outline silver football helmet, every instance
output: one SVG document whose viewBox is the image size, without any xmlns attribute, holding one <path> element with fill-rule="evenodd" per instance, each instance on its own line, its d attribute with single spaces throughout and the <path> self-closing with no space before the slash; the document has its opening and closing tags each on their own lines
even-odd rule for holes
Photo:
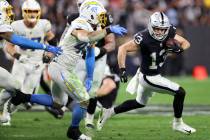
<svg viewBox="0 0 210 140">
<path fill-rule="evenodd" d="M 149 19 L 148 28 L 150 35 L 155 39 L 159 41 L 160 41 L 164 40 L 167 36 L 169 32 L 169 29 L 171 25 L 167 16 L 162 12 L 156 12 L 152 14 Z"/>
</svg>

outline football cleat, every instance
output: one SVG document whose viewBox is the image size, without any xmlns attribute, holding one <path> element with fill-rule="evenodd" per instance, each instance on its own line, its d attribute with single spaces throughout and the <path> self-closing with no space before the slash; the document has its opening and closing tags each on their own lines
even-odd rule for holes
<svg viewBox="0 0 210 140">
<path fill-rule="evenodd" d="M 86 115 L 85 122 L 86 134 L 89 136 L 94 137 L 94 132 L 95 128 L 93 120 L 94 116 L 95 115 L 90 115 L 93 116 L 88 118 Z"/>
<path fill-rule="evenodd" d="M 2 115 L 0 118 L 0 124 L 3 126 L 11 126 L 10 119 L 11 121 L 11 119 L 10 115 Z"/>
<path fill-rule="evenodd" d="M 69 127 L 67 133 L 67 137 L 74 140 L 91 140 L 91 137 L 88 136 L 84 134 L 82 134 L 80 130 L 78 129 L 80 128 L 75 128 Z"/>
<path fill-rule="evenodd" d="M 45 107 L 45 110 L 55 117 L 57 119 L 62 119 L 64 115 L 64 111 L 61 109 L 57 109 L 50 107 Z"/>
<path fill-rule="evenodd" d="M 103 127 L 105 123 L 113 114 L 113 108 L 106 109 L 104 108 L 102 109 L 102 113 L 99 113 L 103 115 L 99 116 L 99 118 L 97 122 L 97 130 L 100 131 Z"/>
<path fill-rule="evenodd" d="M 182 121 L 179 122 L 173 121 L 172 128 L 173 130 L 181 132 L 187 134 L 191 134 L 196 132 L 196 129 L 193 128 L 186 124 Z"/>
<path fill-rule="evenodd" d="M 94 119 L 94 115 L 90 114 L 86 114 L 91 117 L 87 117 L 86 115 L 85 122 L 85 127 L 88 129 L 94 129 L 95 128 L 94 124 L 93 120 L 94 122 L 93 117 Z"/>
<path fill-rule="evenodd" d="M 91 140 L 91 137 L 88 136 L 84 134 L 81 134 L 78 139 L 79 140 Z"/>
</svg>

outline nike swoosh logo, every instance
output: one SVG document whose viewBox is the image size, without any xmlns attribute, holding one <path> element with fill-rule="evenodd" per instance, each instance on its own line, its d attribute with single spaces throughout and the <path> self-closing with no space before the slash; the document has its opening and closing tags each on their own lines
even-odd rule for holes
<svg viewBox="0 0 210 140">
<path fill-rule="evenodd" d="M 103 119 L 103 118 L 98 122 L 102 123 Z"/>
<path fill-rule="evenodd" d="M 185 130 L 185 129 L 183 130 L 190 134 L 191 132 L 191 130 Z"/>
</svg>

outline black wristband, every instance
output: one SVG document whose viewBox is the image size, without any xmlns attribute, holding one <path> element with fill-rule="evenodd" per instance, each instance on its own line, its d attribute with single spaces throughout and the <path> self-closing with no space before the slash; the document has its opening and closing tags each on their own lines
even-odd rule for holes
<svg viewBox="0 0 210 140">
<path fill-rule="evenodd" d="M 96 61 L 102 57 L 107 53 L 107 50 L 105 48 L 101 47 L 100 49 L 99 47 L 100 51 L 99 55 L 95 57 L 95 59 Z"/>
<path fill-rule="evenodd" d="M 21 54 L 16 52 L 16 53 L 13 54 L 13 57 L 18 60 L 19 60 L 19 59 L 21 55 Z"/>
<path fill-rule="evenodd" d="M 108 34 L 112 33 L 110 27 L 106 27 L 106 33 Z"/>
</svg>

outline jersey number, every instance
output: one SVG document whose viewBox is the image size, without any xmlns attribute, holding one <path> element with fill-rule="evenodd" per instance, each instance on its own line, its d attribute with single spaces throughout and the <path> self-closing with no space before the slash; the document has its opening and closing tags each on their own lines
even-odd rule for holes
<svg viewBox="0 0 210 140">
<path fill-rule="evenodd" d="M 161 50 L 159 54 L 158 54 L 155 52 L 151 53 L 150 57 L 152 58 L 152 61 L 150 66 L 149 67 L 150 69 L 154 69 L 153 70 L 158 68 L 159 67 L 157 66 L 162 67 L 162 65 L 163 65 L 166 58 L 166 55 L 165 50 Z M 157 54 L 158 55 L 162 58 L 163 58 L 159 64 L 158 66 L 157 63 L 157 56 L 158 58 Z"/>
</svg>

